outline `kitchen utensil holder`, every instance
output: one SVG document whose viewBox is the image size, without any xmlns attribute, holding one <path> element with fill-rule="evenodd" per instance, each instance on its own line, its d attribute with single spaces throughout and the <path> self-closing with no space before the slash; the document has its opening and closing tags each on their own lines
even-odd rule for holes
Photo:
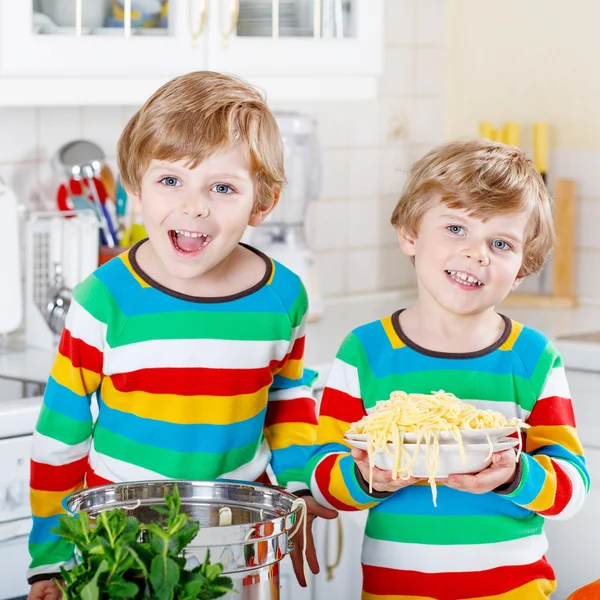
<svg viewBox="0 0 600 600">
<path fill-rule="evenodd" d="M 98 251 L 99 225 L 93 211 L 67 212 L 50 211 L 28 213 L 25 225 L 25 327 L 26 345 L 55 352 L 61 332 L 54 332 L 48 324 L 48 306 L 53 302 L 56 291 L 54 287 L 56 267 L 59 263 L 63 275 L 68 275 L 65 285 L 70 289 L 94 271 L 98 264 Z M 70 268 L 66 274 L 64 268 L 67 263 Z"/>
</svg>

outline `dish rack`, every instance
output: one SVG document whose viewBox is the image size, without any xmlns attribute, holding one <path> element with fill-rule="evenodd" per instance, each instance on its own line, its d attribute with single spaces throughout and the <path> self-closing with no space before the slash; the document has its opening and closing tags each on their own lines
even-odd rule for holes
<svg viewBox="0 0 600 600">
<path fill-rule="evenodd" d="M 53 212 L 32 212 L 27 217 L 25 225 L 25 328 L 26 345 L 32 347 L 53 351 L 57 348 L 60 332 L 51 328 L 51 307 L 57 292 L 70 293 L 78 283 L 82 281 L 98 267 L 99 237 L 99 228 L 97 219 L 92 211 Z M 57 284 L 61 289 L 57 291 Z"/>
</svg>

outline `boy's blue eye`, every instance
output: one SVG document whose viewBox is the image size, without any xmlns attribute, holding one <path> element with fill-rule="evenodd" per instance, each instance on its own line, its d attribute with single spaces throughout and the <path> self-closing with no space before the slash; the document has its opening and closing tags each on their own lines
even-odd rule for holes
<svg viewBox="0 0 600 600">
<path fill-rule="evenodd" d="M 457 235 L 461 235 L 465 232 L 464 231 L 463 227 L 456 225 L 451 225 L 447 227 L 447 228 L 449 232 L 454 234 Z"/>
<path fill-rule="evenodd" d="M 177 178 L 168 176 L 161 179 L 161 183 L 168 187 L 176 187 L 180 185 L 181 185 L 178 179 Z"/>
<path fill-rule="evenodd" d="M 216 184 L 210 189 L 213 191 L 219 194 L 229 194 L 233 193 L 234 190 L 229 185 L 225 184 Z"/>
<path fill-rule="evenodd" d="M 498 239 L 492 241 L 492 247 L 493 247 L 500 250 L 509 250 L 511 249 L 510 245 L 506 242 L 502 240 Z"/>
</svg>

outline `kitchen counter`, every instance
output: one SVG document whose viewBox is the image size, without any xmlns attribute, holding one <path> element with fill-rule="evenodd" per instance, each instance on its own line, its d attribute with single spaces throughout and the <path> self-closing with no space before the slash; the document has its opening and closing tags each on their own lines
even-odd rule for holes
<svg viewBox="0 0 600 600">
<path fill-rule="evenodd" d="M 306 365 L 319 372 L 317 387 L 321 387 L 334 357 L 345 336 L 354 328 L 360 325 L 389 315 L 397 309 L 409 306 L 415 295 L 411 292 L 387 292 L 377 294 L 357 296 L 326 301 L 323 316 L 316 322 L 310 322 L 307 327 L 306 356 Z M 600 307 L 581 307 L 574 309 L 548 309 L 508 307 L 500 310 L 510 317 L 542 331 L 555 340 L 564 357 L 566 367 L 579 368 L 577 359 L 581 353 L 581 344 L 562 339 L 568 335 L 586 332 L 600 323 Z M 35 384 L 45 384 L 54 358 L 54 353 L 36 349 L 25 349 L 14 346 L 0 349 L 0 377 Z M 600 361 L 596 368 L 600 372 Z"/>
</svg>

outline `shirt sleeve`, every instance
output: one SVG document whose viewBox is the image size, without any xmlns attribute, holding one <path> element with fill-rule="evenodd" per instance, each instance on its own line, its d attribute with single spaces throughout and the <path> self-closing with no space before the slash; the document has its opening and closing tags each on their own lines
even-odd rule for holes
<svg viewBox="0 0 600 600">
<path fill-rule="evenodd" d="M 360 420 L 366 413 L 362 397 L 366 384 L 361 379 L 363 372 L 368 372 L 364 350 L 359 340 L 354 334 L 350 334 L 344 341 L 334 361 L 322 399 L 319 412 L 317 441 L 313 455 L 306 466 L 305 477 L 316 500 L 323 505 L 338 510 L 356 510 L 372 508 L 391 494 L 370 493 L 350 453 L 351 447 L 344 442 L 344 434 L 351 423 Z"/>
<path fill-rule="evenodd" d="M 87 280 L 75 292 L 59 344 L 58 350 L 46 388 L 40 413 L 33 437 L 30 485 L 30 498 L 33 516 L 33 524 L 29 542 L 29 549 L 32 560 L 28 572 L 29 583 L 48 578 L 60 572 L 60 567 L 70 568 L 73 564 L 74 548 L 50 530 L 58 525 L 58 517 L 66 512 L 61 503 L 68 494 L 83 488 L 87 466 L 93 426 L 91 410 L 91 398 L 100 385 L 102 376 L 103 354 L 106 326 L 95 318 L 84 306 L 83 301 L 91 289 Z"/>
<path fill-rule="evenodd" d="M 547 518 L 561 520 L 571 518 L 581 507 L 591 484 L 581 444 L 577 434 L 575 419 L 569 388 L 561 356 L 549 341 L 541 360 L 547 372 L 542 389 L 527 420 L 530 428 L 526 430 L 524 448 L 515 478 L 511 485 L 499 493 L 519 505 Z"/>
<path fill-rule="evenodd" d="M 264 434 L 272 454 L 271 467 L 279 484 L 287 487 L 288 492 L 294 493 L 307 488 L 304 478 L 304 468 L 312 450 L 316 437 L 317 425 L 316 404 L 312 388 L 317 372 L 304 368 L 305 337 L 308 303 L 304 287 L 300 283 L 299 294 L 289 312 L 291 331 L 289 347 L 285 357 L 277 366 L 272 384 L 269 389 Z"/>
</svg>

